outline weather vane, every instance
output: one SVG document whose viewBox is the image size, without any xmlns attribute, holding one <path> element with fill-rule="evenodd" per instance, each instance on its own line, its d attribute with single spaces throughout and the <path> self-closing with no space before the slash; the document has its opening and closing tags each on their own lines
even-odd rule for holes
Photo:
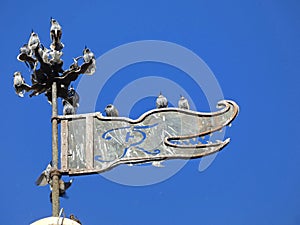
<svg viewBox="0 0 300 225">
<path fill-rule="evenodd" d="M 32 30 L 28 43 L 23 45 L 17 58 L 20 62 L 24 62 L 31 72 L 31 85 L 27 84 L 20 71 L 14 72 L 14 88 L 17 95 L 23 97 L 26 92 L 30 92 L 30 98 L 44 93 L 52 107 L 52 160 L 36 181 L 37 186 L 44 186 L 49 184 L 51 189 L 50 198 L 52 205 L 52 217 L 48 220 L 54 222 L 53 218 L 60 217 L 61 212 L 59 198 L 66 196 L 66 190 L 73 184 L 73 179 L 66 181 L 62 180 L 62 175 L 82 175 L 100 173 L 111 169 L 121 164 L 133 164 L 150 163 L 154 166 L 161 167 L 163 161 L 173 159 L 185 159 L 198 158 L 218 152 L 228 144 L 230 139 L 221 140 L 210 138 L 215 132 L 222 132 L 224 127 L 229 126 L 238 114 L 239 108 L 235 101 L 225 100 L 220 101 L 217 106 L 219 110 L 215 112 L 203 113 L 190 110 L 189 102 L 184 96 L 180 96 L 177 107 L 168 107 L 168 99 L 160 93 L 156 100 L 156 108 L 145 113 L 135 120 L 124 117 L 119 117 L 119 112 L 115 105 L 108 104 L 105 109 L 105 116 L 98 112 L 76 115 L 76 111 L 79 105 L 79 95 L 71 85 L 81 74 L 92 75 L 96 72 L 96 61 L 93 52 L 85 46 L 82 56 L 73 58 L 73 63 L 64 71 L 62 58 L 64 45 L 61 41 L 62 33 L 62 28 L 56 20 L 51 18 L 50 36 L 51 40 L 50 49 L 46 48 L 40 41 L 37 34 Z M 59 122 L 61 126 L 61 146 L 60 168 L 58 168 L 59 159 L 58 154 L 58 126 Z M 57 98 L 61 98 L 63 106 L 63 115 L 58 115 L 57 108 Z M 80 224 L 74 215 L 70 215 L 70 219 Z"/>
</svg>

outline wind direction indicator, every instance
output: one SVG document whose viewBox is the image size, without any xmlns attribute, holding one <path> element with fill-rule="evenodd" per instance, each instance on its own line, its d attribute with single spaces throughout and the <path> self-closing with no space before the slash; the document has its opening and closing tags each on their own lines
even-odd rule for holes
<svg viewBox="0 0 300 225">
<path fill-rule="evenodd" d="M 131 164 L 165 160 L 179 158 L 183 159 L 198 158 L 214 153 L 222 149 L 229 143 L 230 139 L 220 140 L 211 143 L 203 138 L 219 131 L 226 126 L 230 125 L 237 115 L 239 108 L 237 104 L 232 101 L 223 101 L 219 102 L 218 106 L 221 110 L 210 113 L 201 113 L 189 110 L 176 108 L 164 108 L 151 110 L 145 113 L 137 120 L 121 117 L 106 117 L 99 113 L 86 114 L 58 117 L 61 122 L 61 170 L 62 174 L 79 175 L 94 173 L 100 173 L 109 170 L 118 165 L 123 164 Z"/>
<path fill-rule="evenodd" d="M 63 69 L 64 62 L 62 58 L 64 45 L 61 41 L 62 33 L 62 28 L 56 19 L 51 18 L 51 26 L 50 31 L 51 43 L 48 49 L 42 44 L 36 32 L 32 31 L 29 40 L 21 48 L 17 59 L 25 64 L 30 70 L 31 85 L 27 84 L 21 72 L 15 71 L 13 84 L 16 94 L 23 98 L 28 91 L 30 97 L 44 94 L 52 107 L 52 160 L 36 181 L 37 186 L 44 186 L 48 184 L 51 188 L 50 199 L 52 203 L 52 217 L 59 217 L 60 207 L 59 197 L 65 196 L 67 189 L 73 184 L 73 179 L 66 181 L 62 180 L 62 175 L 84 175 L 104 172 L 122 164 L 136 164 L 153 162 L 153 165 L 159 166 L 161 161 L 173 159 L 185 159 L 198 158 L 212 154 L 221 150 L 229 143 L 230 139 L 210 141 L 206 137 L 215 133 L 230 125 L 237 115 L 240 107 L 234 102 L 227 100 L 220 101 L 217 106 L 220 110 L 213 112 L 203 113 L 190 110 L 189 103 L 183 96 L 179 99 L 178 108 L 168 106 L 168 99 L 160 93 L 156 101 L 156 108 L 145 113 L 136 120 L 119 116 L 119 112 L 116 106 L 110 104 L 105 108 L 106 116 L 99 113 L 93 113 L 76 115 L 76 111 L 79 105 L 79 95 L 71 85 L 81 74 L 92 75 L 96 72 L 96 60 L 93 52 L 85 46 L 82 55 L 73 58 L 73 62 L 67 70 Z M 62 98 L 63 107 L 63 115 L 58 115 L 57 106 L 57 98 Z M 59 160 L 58 124 L 61 124 L 61 156 Z M 73 214 L 71 220 L 79 222 Z M 61 168 L 57 168 L 60 160 Z"/>
</svg>

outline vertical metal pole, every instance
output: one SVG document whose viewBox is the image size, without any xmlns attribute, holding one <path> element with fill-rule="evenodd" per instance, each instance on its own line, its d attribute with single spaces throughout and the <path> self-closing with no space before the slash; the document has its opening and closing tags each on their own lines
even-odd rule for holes
<svg viewBox="0 0 300 225">
<path fill-rule="evenodd" d="M 52 85 L 52 157 L 53 169 L 56 170 L 58 169 L 58 127 L 57 114 L 58 116 L 57 107 L 57 85 L 55 81 Z M 55 173 L 52 178 L 53 185 L 52 194 L 52 214 L 54 217 L 58 217 L 59 215 L 60 204 L 59 199 L 59 178 L 57 173 Z"/>
</svg>

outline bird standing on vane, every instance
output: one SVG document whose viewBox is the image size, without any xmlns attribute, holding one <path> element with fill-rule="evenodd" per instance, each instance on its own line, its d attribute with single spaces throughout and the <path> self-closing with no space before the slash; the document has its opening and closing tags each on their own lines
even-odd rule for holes
<svg viewBox="0 0 300 225">
<path fill-rule="evenodd" d="M 119 113 L 115 106 L 111 104 L 110 104 L 106 106 L 105 111 L 107 117 L 118 117 L 119 115 Z"/>
<path fill-rule="evenodd" d="M 63 115 L 74 115 L 76 114 L 76 110 L 75 107 L 66 100 L 64 100 L 62 101 L 63 105 Z"/>
<path fill-rule="evenodd" d="M 166 97 L 162 95 L 161 91 L 160 93 L 156 100 L 156 107 L 157 109 L 162 108 L 167 108 L 168 106 L 168 101 Z"/>
<path fill-rule="evenodd" d="M 79 100 L 80 98 L 78 94 L 72 86 L 68 92 L 67 98 L 63 100 L 63 115 L 72 115 L 76 114 L 77 109 L 79 106 Z"/>
<path fill-rule="evenodd" d="M 180 98 L 178 102 L 178 108 L 183 109 L 185 109 L 189 110 L 190 108 L 188 100 L 183 96 L 180 96 Z"/>
</svg>

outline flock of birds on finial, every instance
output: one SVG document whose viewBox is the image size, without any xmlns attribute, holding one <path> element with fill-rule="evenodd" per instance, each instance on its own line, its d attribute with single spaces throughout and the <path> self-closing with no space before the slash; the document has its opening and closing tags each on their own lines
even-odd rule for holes
<svg viewBox="0 0 300 225">
<path fill-rule="evenodd" d="M 57 20 L 51 18 L 50 36 L 51 40 L 50 49 L 48 49 L 41 43 L 37 33 L 32 30 L 28 43 L 24 44 L 20 49 L 20 54 L 16 57 L 19 61 L 24 62 L 31 72 L 31 86 L 26 83 L 24 78 L 21 73 L 18 71 L 14 73 L 14 88 L 17 95 L 21 97 L 24 97 L 25 92 L 30 92 L 30 97 L 39 95 L 45 93 L 49 103 L 51 104 L 52 100 L 52 86 L 53 82 L 57 82 L 57 96 L 63 99 L 63 115 L 75 115 L 78 107 L 79 107 L 79 96 L 71 84 L 71 82 L 75 81 L 80 74 L 93 75 L 96 70 L 96 62 L 94 54 L 86 45 L 83 51 L 83 55 L 73 58 L 73 62 L 67 70 L 63 70 L 63 61 L 61 57 L 63 54 L 62 50 L 65 46 L 61 41 L 62 33 L 62 29 Z M 108 104 L 105 109 L 106 116 L 111 117 L 118 117 L 119 113 L 115 106 L 111 104 Z M 168 100 L 160 93 L 156 101 L 156 108 L 164 108 L 168 107 Z M 189 109 L 189 103 L 182 95 L 178 103 L 178 108 Z M 84 59 L 80 67 L 78 64 L 80 59 Z"/>
<path fill-rule="evenodd" d="M 41 43 L 37 33 L 32 30 L 28 43 L 24 44 L 20 49 L 20 54 L 16 57 L 19 61 L 24 62 L 31 72 L 31 80 L 32 84 L 31 86 L 26 83 L 24 78 L 21 73 L 18 71 L 14 73 L 14 79 L 13 84 L 16 94 L 21 97 L 24 97 L 25 92 L 30 92 L 30 97 L 39 95 L 45 93 L 50 105 L 52 101 L 52 86 L 53 82 L 57 82 L 57 96 L 63 99 L 64 110 L 64 114 L 75 114 L 79 104 L 79 95 L 72 86 L 71 83 L 77 79 L 80 74 L 93 75 L 96 70 L 96 62 L 94 54 L 90 49 L 85 46 L 82 55 L 75 58 L 73 58 L 73 62 L 66 71 L 63 68 L 63 61 L 61 58 L 63 54 L 62 50 L 65 46 L 61 41 L 62 33 L 62 29 L 57 20 L 51 18 L 50 36 L 51 40 L 50 49 L 48 49 Z M 79 65 L 80 60 L 83 62 Z"/>
</svg>

